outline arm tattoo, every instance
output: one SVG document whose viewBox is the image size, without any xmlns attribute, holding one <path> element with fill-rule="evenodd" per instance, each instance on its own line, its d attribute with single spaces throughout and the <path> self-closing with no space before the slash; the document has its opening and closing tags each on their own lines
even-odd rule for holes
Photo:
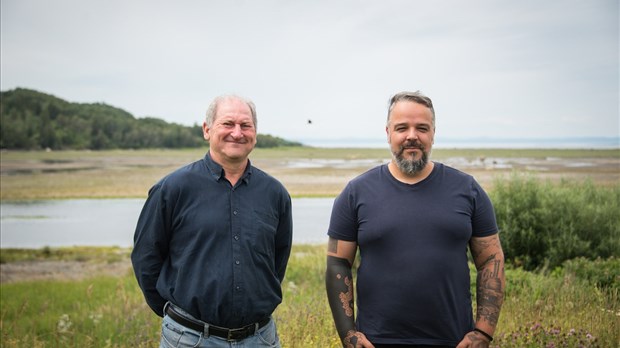
<svg viewBox="0 0 620 348">
<path fill-rule="evenodd" d="M 504 267 L 504 258 L 499 238 L 496 236 L 492 238 L 475 238 L 471 240 L 470 248 L 477 270 L 476 299 L 477 304 L 476 321 L 485 322 L 494 329 L 496 327 L 504 297 L 505 280 Z"/>
<path fill-rule="evenodd" d="M 342 305 L 346 315 L 349 317 L 353 317 L 353 307 L 352 309 L 353 299 L 352 280 L 345 276 L 344 282 L 348 289 L 346 293 L 340 291 L 339 297 L 342 303 Z M 337 279 L 341 279 L 341 274 L 337 274 Z"/>
<path fill-rule="evenodd" d="M 503 262 L 496 254 L 491 254 L 478 269 L 477 280 L 477 312 L 476 317 L 485 321 L 494 328 L 497 324 L 502 303 L 503 303 L 504 291 L 503 279 L 504 275 Z"/>
<path fill-rule="evenodd" d="M 478 240 L 472 240 L 471 245 L 472 243 L 470 250 L 471 248 L 472 255 L 475 261 L 478 257 L 479 257 L 483 250 L 484 250 L 491 246 L 491 242 L 490 241 Z"/>
<path fill-rule="evenodd" d="M 336 239 L 330 238 L 328 242 L 328 252 L 335 253 L 337 253 L 338 245 L 338 240 Z"/>
<path fill-rule="evenodd" d="M 469 332 L 466 336 L 471 342 L 471 343 L 470 347 L 475 348 L 488 348 L 490 342 L 486 341 L 484 338 L 480 337 L 477 334 Z"/>
<path fill-rule="evenodd" d="M 353 344 L 357 341 L 357 333 L 354 320 L 354 304 L 353 285 L 351 265 L 347 259 L 331 256 L 327 256 L 327 265 L 325 282 L 328 300 L 336 328 L 339 336 L 344 345 Z"/>
<path fill-rule="evenodd" d="M 343 341 L 343 346 L 346 348 L 356 348 L 358 342 L 361 338 L 361 334 L 355 330 L 351 330 L 347 332 L 346 336 Z"/>
</svg>

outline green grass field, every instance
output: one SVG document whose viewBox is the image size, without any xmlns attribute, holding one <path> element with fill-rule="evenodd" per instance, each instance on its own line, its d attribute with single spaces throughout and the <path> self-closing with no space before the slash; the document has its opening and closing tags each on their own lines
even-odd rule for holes
<svg viewBox="0 0 620 348">
<path fill-rule="evenodd" d="M 75 281 L 32 281 L 1 284 L 0 327 L 3 347 L 158 347 L 161 320 L 146 305 L 131 271 L 115 277 L 98 276 Z M 574 274 L 558 272 L 528 272 L 518 269 L 507 269 L 507 295 L 493 347 L 617 347 L 620 341 L 620 295 L 617 288 L 598 288 Z M 296 245 L 293 250 L 283 287 L 284 299 L 275 314 L 283 347 L 339 347 L 324 290 L 325 246 Z M 109 262 L 108 253 L 118 255 L 118 249 L 69 248 L 57 250 L 30 252 L 24 257 L 24 251 L 5 250 L 5 259 L 78 259 L 84 262 Z"/>
</svg>

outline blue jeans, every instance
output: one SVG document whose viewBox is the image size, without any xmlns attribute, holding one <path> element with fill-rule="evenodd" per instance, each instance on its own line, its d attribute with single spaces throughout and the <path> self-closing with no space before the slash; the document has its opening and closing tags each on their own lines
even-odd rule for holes
<svg viewBox="0 0 620 348">
<path fill-rule="evenodd" d="M 160 348 L 184 348 L 188 347 L 207 348 L 229 348 L 233 347 L 246 348 L 262 347 L 277 348 L 281 347 L 274 320 L 272 319 L 268 324 L 261 328 L 253 335 L 239 341 L 227 341 L 226 339 L 214 336 L 204 337 L 203 332 L 196 331 L 181 325 L 173 320 L 167 315 L 165 315 L 162 324 L 162 330 Z"/>
</svg>

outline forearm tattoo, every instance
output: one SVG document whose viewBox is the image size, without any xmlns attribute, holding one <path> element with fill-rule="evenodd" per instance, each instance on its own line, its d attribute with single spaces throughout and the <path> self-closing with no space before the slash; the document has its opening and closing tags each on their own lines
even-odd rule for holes
<svg viewBox="0 0 620 348">
<path fill-rule="evenodd" d="M 346 315 L 349 317 L 353 317 L 353 297 L 352 280 L 347 276 L 344 277 L 344 282 L 347 287 L 347 293 L 340 292 L 339 297 Z M 342 275 L 337 273 L 337 279 L 341 279 Z"/>
<path fill-rule="evenodd" d="M 346 341 L 352 342 L 356 333 L 354 319 L 354 302 L 352 273 L 350 263 L 345 259 L 332 256 L 327 256 L 326 284 L 326 288 L 328 300 L 339 336 L 346 347 Z"/>
<path fill-rule="evenodd" d="M 477 276 L 477 306 L 476 319 L 485 321 L 494 328 L 496 327 L 504 297 L 504 263 L 499 244 L 495 245 L 492 243 L 499 243 L 498 239 L 490 242 L 475 241 L 479 244 L 473 250 L 483 250 L 488 247 L 497 248 L 500 252 L 491 254 L 479 264 Z M 480 257 L 481 252 L 478 252 L 472 256 L 475 258 Z"/>
<path fill-rule="evenodd" d="M 500 279 L 498 275 L 498 269 L 500 265 L 499 261 L 494 260 L 491 269 L 485 269 L 478 273 L 477 278 L 477 317 L 486 320 L 491 326 L 495 327 L 499 318 L 500 309 L 503 302 L 503 287 Z"/>
</svg>

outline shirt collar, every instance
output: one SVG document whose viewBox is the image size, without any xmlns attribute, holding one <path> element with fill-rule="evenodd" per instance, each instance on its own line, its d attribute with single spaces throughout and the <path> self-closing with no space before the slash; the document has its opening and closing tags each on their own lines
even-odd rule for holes
<svg viewBox="0 0 620 348">
<path fill-rule="evenodd" d="M 212 159 L 209 150 L 205 156 L 204 161 L 209 172 L 212 177 L 217 181 L 225 177 L 225 173 L 223 167 Z M 251 175 L 253 171 L 253 168 L 249 159 L 248 158 L 248 163 L 246 167 L 243 175 L 241 179 L 245 184 L 249 184 Z"/>
</svg>

